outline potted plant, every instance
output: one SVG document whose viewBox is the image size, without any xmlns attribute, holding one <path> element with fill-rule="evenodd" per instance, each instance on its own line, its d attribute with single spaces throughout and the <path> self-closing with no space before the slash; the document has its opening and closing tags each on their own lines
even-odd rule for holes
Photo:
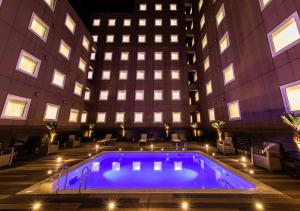
<svg viewBox="0 0 300 211">
<path fill-rule="evenodd" d="M 193 133 L 194 137 L 197 137 L 197 132 L 198 124 L 196 123 L 191 123 L 190 126 L 193 130 Z"/>
<path fill-rule="evenodd" d="M 57 122 L 49 122 L 45 124 L 47 125 L 46 126 L 49 131 L 50 137 L 50 142 L 51 144 L 54 140 L 56 135 L 57 135 L 56 131 L 57 127 Z"/>
<path fill-rule="evenodd" d="M 125 123 L 121 123 L 120 126 L 122 131 L 121 134 L 122 132 L 122 137 L 125 137 L 126 134 L 125 129 Z"/>
<path fill-rule="evenodd" d="M 225 122 L 221 120 L 217 120 L 210 125 L 217 130 L 218 136 L 218 141 L 222 141 L 223 129 L 222 131 L 223 126 L 224 128 Z"/>
<path fill-rule="evenodd" d="M 164 126 L 167 138 L 168 136 L 169 138 L 169 132 L 171 125 L 169 123 L 165 123 Z"/>
<path fill-rule="evenodd" d="M 297 147 L 300 152 L 300 116 L 292 113 L 285 113 L 285 114 L 281 116 L 283 123 L 284 123 L 290 126 L 294 131 L 293 140 L 297 146 Z"/>
<path fill-rule="evenodd" d="M 90 121 L 88 128 L 89 126 L 88 133 L 88 138 L 91 138 L 93 134 L 93 130 L 95 126 L 95 124 L 91 122 Z"/>
</svg>

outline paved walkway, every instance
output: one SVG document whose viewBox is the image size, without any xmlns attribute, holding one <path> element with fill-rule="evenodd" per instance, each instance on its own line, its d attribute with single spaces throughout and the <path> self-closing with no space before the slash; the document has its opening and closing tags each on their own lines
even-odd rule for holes
<svg viewBox="0 0 300 211">
<path fill-rule="evenodd" d="M 117 210 L 132 210 L 136 211 L 149 210 L 161 211 L 168 210 L 183 210 L 180 208 L 182 200 L 186 200 L 190 206 L 189 210 L 255 210 L 255 202 L 261 202 L 264 206 L 266 210 L 276 210 L 281 211 L 296 210 L 300 210 L 300 179 L 292 177 L 284 173 L 277 173 L 269 172 L 263 169 L 257 168 L 251 165 L 246 168 L 238 161 L 241 156 L 227 156 L 216 154 L 216 158 L 225 163 L 241 171 L 250 175 L 249 169 L 254 170 L 253 177 L 266 184 L 282 192 L 285 195 L 258 195 L 252 194 L 248 195 L 234 194 L 155 194 L 90 194 L 66 196 L 67 195 L 35 196 L 23 196 L 14 194 L 48 177 L 47 173 L 50 169 L 54 173 L 59 171 L 62 165 L 58 166 L 56 162 L 57 155 L 44 157 L 28 162 L 19 162 L 10 168 L 6 168 L 0 169 L 0 210 L 31 210 L 33 202 L 38 201 L 42 202 L 42 210 L 107 210 L 106 206 L 108 201 L 114 199 L 117 203 Z M 95 152 L 95 144 L 85 144 L 79 148 L 75 148 L 60 150 L 59 154 L 63 159 L 65 163 L 70 165 L 88 158 L 89 154 Z M 119 149 L 131 151 L 132 150 L 140 150 L 140 147 L 135 143 L 119 143 L 112 146 L 100 147 L 100 150 L 106 151 Z M 166 151 L 176 150 L 174 146 L 168 143 L 159 143 L 154 145 L 154 150 L 161 150 L 162 147 Z M 206 150 L 197 143 L 189 144 L 189 150 L 200 150 L 204 151 Z M 150 150 L 150 146 L 143 146 L 143 150 Z"/>
</svg>

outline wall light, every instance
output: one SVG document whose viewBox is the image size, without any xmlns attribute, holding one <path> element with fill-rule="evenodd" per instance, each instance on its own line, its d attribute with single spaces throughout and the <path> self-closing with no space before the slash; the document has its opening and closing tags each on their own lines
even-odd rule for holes
<svg viewBox="0 0 300 211">
<path fill-rule="evenodd" d="M 113 201 L 109 201 L 111 202 L 108 202 L 107 206 L 108 210 L 112 210 L 116 208 L 116 203 Z"/>
<path fill-rule="evenodd" d="M 40 210 L 42 206 L 43 205 L 39 202 L 34 202 L 32 206 L 32 210 Z"/>
<path fill-rule="evenodd" d="M 63 160 L 61 156 L 58 156 L 56 160 L 57 163 L 63 162 L 61 161 Z"/>
<path fill-rule="evenodd" d="M 189 206 L 188 202 L 184 201 L 181 203 L 181 208 L 184 210 L 188 210 Z"/>
<path fill-rule="evenodd" d="M 255 206 L 256 210 L 264 210 L 264 208 L 263 204 L 259 202 L 255 202 Z"/>
</svg>

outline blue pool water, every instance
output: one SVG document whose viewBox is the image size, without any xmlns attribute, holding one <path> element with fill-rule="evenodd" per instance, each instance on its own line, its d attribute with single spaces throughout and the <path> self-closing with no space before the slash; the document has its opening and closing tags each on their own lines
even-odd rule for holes
<svg viewBox="0 0 300 211">
<path fill-rule="evenodd" d="M 82 188 L 91 189 L 241 189 L 250 190 L 255 188 L 255 186 L 201 154 L 190 152 L 112 152 L 103 154 L 86 163 L 69 173 L 67 178 L 65 175 L 60 178 L 59 183 L 60 190 L 64 189 L 66 183 L 66 189 L 78 189 L 80 185 L 80 176 L 84 167 L 87 172 L 87 177 L 82 177 Z M 54 191 L 58 186 L 58 181 L 54 181 L 52 188 Z"/>
</svg>

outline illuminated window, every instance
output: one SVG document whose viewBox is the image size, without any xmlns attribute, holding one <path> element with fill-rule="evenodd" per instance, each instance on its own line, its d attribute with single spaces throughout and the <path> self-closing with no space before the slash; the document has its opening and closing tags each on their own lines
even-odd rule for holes
<svg viewBox="0 0 300 211">
<path fill-rule="evenodd" d="M 146 26 L 146 19 L 139 19 L 139 26 Z"/>
<path fill-rule="evenodd" d="M 180 123 L 181 121 L 181 112 L 172 112 L 172 122 L 175 123 Z"/>
<path fill-rule="evenodd" d="M 209 82 L 206 83 L 206 95 L 208 95 L 212 93 L 213 92 L 212 88 L 212 84 L 210 80 Z"/>
<path fill-rule="evenodd" d="M 202 51 L 207 45 L 207 35 L 205 34 L 204 38 L 202 40 Z"/>
<path fill-rule="evenodd" d="M 116 22 L 116 19 L 109 19 L 108 22 L 108 26 L 115 26 Z"/>
<path fill-rule="evenodd" d="M 56 121 L 58 117 L 60 107 L 59 105 L 55 105 L 53 104 L 47 103 L 45 112 L 44 117 L 44 121 Z"/>
<path fill-rule="evenodd" d="M 112 52 L 105 52 L 104 56 L 104 60 L 107 61 L 111 61 L 112 59 L 112 54 L 113 56 Z"/>
<path fill-rule="evenodd" d="M 298 44 L 300 40 L 300 22 L 299 17 L 297 12 L 295 12 L 289 17 L 285 20 L 269 33 L 268 34 L 268 38 L 270 45 L 270 46 L 273 58 L 274 57 L 285 51 Z"/>
<path fill-rule="evenodd" d="M 215 112 L 214 108 L 210 108 L 209 110 L 208 108 L 208 114 L 209 120 L 210 122 L 215 121 Z"/>
<path fill-rule="evenodd" d="M 143 113 L 141 112 L 135 112 L 134 115 L 134 123 L 142 123 L 143 121 Z"/>
<path fill-rule="evenodd" d="M 93 42 L 97 43 L 98 41 L 98 35 L 92 35 Z"/>
<path fill-rule="evenodd" d="M 224 4 L 222 4 L 222 5 L 218 12 L 216 16 L 216 21 L 217 27 L 218 27 L 225 17 L 225 11 Z"/>
<path fill-rule="evenodd" d="M 126 90 L 118 90 L 117 96 L 117 100 L 120 101 L 125 101 L 126 99 Z"/>
<path fill-rule="evenodd" d="M 128 61 L 129 57 L 129 52 L 121 52 L 121 61 Z"/>
<path fill-rule="evenodd" d="M 106 38 L 106 43 L 113 43 L 114 41 L 114 35 L 107 35 Z"/>
<path fill-rule="evenodd" d="M 101 20 L 99 19 L 94 19 L 93 22 L 93 26 L 100 26 L 100 24 Z"/>
<path fill-rule="evenodd" d="M 139 10 L 142 11 L 146 11 L 147 9 L 147 4 L 140 4 L 139 6 Z"/>
<path fill-rule="evenodd" d="M 235 77 L 233 64 L 231 64 L 223 70 L 224 84 L 225 85 L 226 85 L 235 80 Z"/>
<path fill-rule="evenodd" d="M 87 121 L 87 117 L 88 113 L 85 111 L 83 111 L 81 115 L 81 121 L 79 122 L 84 123 L 88 122 Z"/>
<path fill-rule="evenodd" d="M 46 41 L 49 32 L 49 28 L 45 23 L 45 22 L 40 19 L 35 13 L 33 13 L 31 19 L 29 26 L 29 29 L 36 35 L 44 41 Z"/>
<path fill-rule="evenodd" d="M 162 117 L 163 113 L 161 112 L 154 112 L 153 117 L 154 123 L 162 123 Z"/>
<path fill-rule="evenodd" d="M 155 26 L 162 26 L 162 19 L 155 19 Z"/>
<path fill-rule="evenodd" d="M 125 113 L 123 112 L 117 112 L 116 115 L 116 121 L 115 119 L 116 123 L 123 123 L 125 118 Z"/>
<path fill-rule="evenodd" d="M 177 26 L 178 22 L 177 23 L 177 19 L 170 19 L 170 26 Z"/>
<path fill-rule="evenodd" d="M 88 52 L 89 50 L 90 43 L 86 36 L 83 36 L 82 45 Z"/>
<path fill-rule="evenodd" d="M 89 71 L 88 73 L 88 77 L 86 77 L 90 80 L 94 79 L 93 78 L 93 71 Z"/>
<path fill-rule="evenodd" d="M 102 73 L 102 80 L 110 80 L 111 72 L 110 70 L 103 70 Z"/>
<path fill-rule="evenodd" d="M 170 35 L 170 42 L 173 43 L 178 43 L 178 35 Z"/>
<path fill-rule="evenodd" d="M 17 65 L 16 69 L 19 71 L 31 76 L 36 77 L 37 77 L 41 63 L 41 60 L 38 59 L 27 52 L 23 50 L 21 50 L 21 51 Z"/>
<path fill-rule="evenodd" d="M 58 87 L 63 89 L 64 87 L 66 75 L 55 69 L 53 75 L 52 82 L 51 84 Z"/>
<path fill-rule="evenodd" d="M 144 61 L 145 59 L 145 52 L 138 52 L 137 55 L 137 60 L 140 61 Z"/>
<path fill-rule="evenodd" d="M 200 11 L 203 5 L 203 0 L 199 0 L 198 7 L 199 11 Z"/>
<path fill-rule="evenodd" d="M 128 75 L 128 71 L 126 70 L 120 70 L 119 75 L 119 80 L 127 80 Z"/>
<path fill-rule="evenodd" d="M 143 101 L 144 99 L 144 90 L 136 90 L 135 93 L 135 100 L 138 101 Z"/>
<path fill-rule="evenodd" d="M 75 82 L 74 90 L 74 94 L 79 95 L 77 96 L 82 96 L 83 86 L 83 85 L 77 82 Z"/>
<path fill-rule="evenodd" d="M 162 4 L 155 4 L 155 11 L 162 11 Z"/>
<path fill-rule="evenodd" d="M 129 43 L 130 41 L 130 35 L 123 35 L 122 38 L 122 42 L 125 43 Z"/>
<path fill-rule="evenodd" d="M 162 80 L 163 78 L 163 74 L 162 70 L 155 70 L 154 73 L 154 80 Z"/>
<path fill-rule="evenodd" d="M 93 52 L 92 51 L 90 59 L 93 60 L 95 60 L 96 56 L 96 54 L 97 53 Z"/>
<path fill-rule="evenodd" d="M 224 36 L 223 36 L 219 42 L 220 51 L 221 55 L 230 45 L 229 36 L 227 31 Z"/>
<path fill-rule="evenodd" d="M 53 12 L 55 8 L 55 6 L 56 0 L 44 0 L 44 1 L 52 10 Z"/>
<path fill-rule="evenodd" d="M 70 112 L 69 118 L 69 122 L 76 123 L 78 122 L 79 110 L 75 109 L 71 109 Z"/>
<path fill-rule="evenodd" d="M 181 98 L 180 94 L 180 90 L 172 90 L 172 100 L 180 100 Z"/>
<path fill-rule="evenodd" d="M 126 27 L 131 26 L 131 19 L 124 19 L 123 24 L 123 26 L 128 26 Z"/>
<path fill-rule="evenodd" d="M 161 35 L 155 35 L 155 37 L 154 42 L 157 43 L 162 43 L 163 39 L 163 36 Z"/>
<path fill-rule="evenodd" d="M 97 123 L 105 123 L 106 121 L 106 113 L 104 112 L 98 112 L 97 115 L 97 121 L 96 119 Z"/>
<path fill-rule="evenodd" d="M 69 60 L 71 52 L 71 48 L 62 40 L 61 40 L 59 48 L 59 53 L 68 60 Z"/>
<path fill-rule="evenodd" d="M 146 35 L 138 35 L 138 42 L 141 43 L 145 43 L 146 41 Z"/>
<path fill-rule="evenodd" d="M 204 13 L 200 21 L 200 30 L 204 27 L 205 21 L 205 16 Z"/>
<path fill-rule="evenodd" d="M 85 101 L 89 101 L 90 99 L 91 94 L 91 90 L 88 88 L 86 88 L 84 95 L 84 99 Z"/>
<path fill-rule="evenodd" d="M 177 11 L 177 4 L 170 4 L 170 11 Z"/>
<path fill-rule="evenodd" d="M 144 80 L 145 78 L 145 71 L 143 70 L 137 70 L 136 77 L 137 80 Z"/>
<path fill-rule="evenodd" d="M 109 94 L 108 90 L 101 90 L 99 96 L 99 100 L 102 101 L 108 100 L 108 94 Z"/>
<path fill-rule="evenodd" d="M 154 90 L 154 99 L 155 101 L 159 101 L 163 100 L 163 91 L 161 90 Z"/>
<path fill-rule="evenodd" d="M 233 102 L 227 103 L 228 114 L 229 116 L 229 120 L 240 120 L 241 118 L 239 103 L 239 101 L 235 101 Z"/>
<path fill-rule="evenodd" d="M 85 72 L 86 71 L 87 63 L 81 58 L 79 59 L 79 63 L 78 67 L 81 71 Z"/>
<path fill-rule="evenodd" d="M 208 69 L 210 66 L 209 56 L 208 55 L 204 61 L 204 69 L 205 71 L 208 70 Z"/>
<path fill-rule="evenodd" d="M 283 100 L 285 107 L 286 112 L 292 113 L 291 112 L 298 114 L 300 113 L 300 80 L 284 85 L 280 87 Z"/>
<path fill-rule="evenodd" d="M 174 80 L 179 80 L 180 79 L 180 75 L 179 70 L 171 70 L 171 79 Z"/>
<path fill-rule="evenodd" d="M 179 59 L 179 52 L 171 52 L 171 60 L 174 61 L 178 61 Z"/>
<path fill-rule="evenodd" d="M 70 32 L 74 34 L 76 28 L 76 24 L 74 20 L 73 20 L 69 14 L 66 14 L 65 25 L 70 31 Z"/>
<path fill-rule="evenodd" d="M 157 61 L 162 61 L 163 59 L 163 52 L 155 52 L 154 56 L 154 60 Z"/>
<path fill-rule="evenodd" d="M 271 3 L 272 0 L 259 0 L 260 6 L 262 11 L 269 3 Z"/>
<path fill-rule="evenodd" d="M 31 100 L 31 99 L 21 97 L 8 94 L 6 99 L 4 107 L 2 111 L 1 118 L 4 119 L 25 120 L 27 118 L 27 114 L 30 106 Z"/>
</svg>

